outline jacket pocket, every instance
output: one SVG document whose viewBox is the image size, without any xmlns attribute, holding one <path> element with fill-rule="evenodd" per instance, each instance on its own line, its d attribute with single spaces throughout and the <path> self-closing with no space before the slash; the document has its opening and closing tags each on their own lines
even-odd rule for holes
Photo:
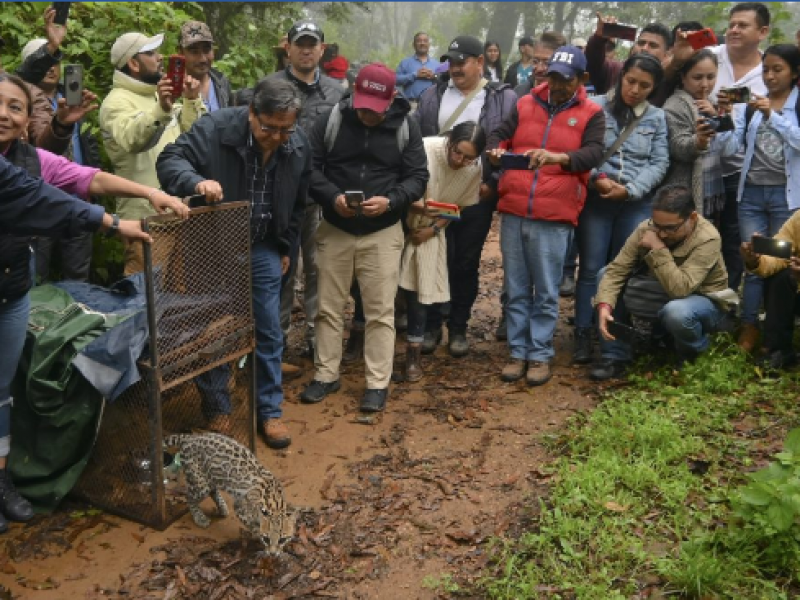
<svg viewBox="0 0 800 600">
<path fill-rule="evenodd" d="M 644 126 L 645 127 L 640 127 L 632 134 L 630 139 L 632 143 L 633 150 L 642 158 L 647 159 L 650 155 L 653 141 L 656 130 L 655 128 Z"/>
</svg>

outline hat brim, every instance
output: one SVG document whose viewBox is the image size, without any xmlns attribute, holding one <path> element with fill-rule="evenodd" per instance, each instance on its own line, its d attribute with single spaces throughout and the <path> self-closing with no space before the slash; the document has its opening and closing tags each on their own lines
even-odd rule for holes
<svg viewBox="0 0 800 600">
<path fill-rule="evenodd" d="M 384 113 L 392 103 L 393 98 L 385 99 L 374 96 L 368 94 L 360 93 L 356 90 L 353 95 L 353 109 L 367 109 L 379 113 Z"/>
<path fill-rule="evenodd" d="M 574 68 L 569 66 L 562 63 L 555 63 L 548 68 L 546 74 L 549 75 L 555 73 L 560 75 L 568 79 L 572 79 L 578 76 L 578 72 Z"/>
<path fill-rule="evenodd" d="M 310 37 L 318 41 L 322 41 L 321 37 L 318 33 L 309 31 L 303 31 L 294 37 L 289 43 L 294 43 L 298 40 L 304 37 Z"/>
<path fill-rule="evenodd" d="M 444 54 L 440 58 L 440 62 L 444 62 L 446 60 L 464 61 L 469 57 L 475 58 L 479 57 L 473 54 L 461 52 L 457 50 L 451 50 Z"/>
<path fill-rule="evenodd" d="M 145 45 L 140 48 L 137 53 L 145 52 L 154 50 L 158 48 L 163 44 L 164 38 L 164 34 L 162 33 L 149 38 Z"/>
</svg>

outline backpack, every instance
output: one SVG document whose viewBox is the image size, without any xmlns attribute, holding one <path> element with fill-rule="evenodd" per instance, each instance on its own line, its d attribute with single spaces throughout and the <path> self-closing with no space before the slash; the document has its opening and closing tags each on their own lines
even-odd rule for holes
<svg viewBox="0 0 800 600">
<path fill-rule="evenodd" d="M 327 152 L 331 152 L 333 148 L 341 127 L 342 119 L 341 109 L 338 102 L 334 106 L 329 116 L 325 131 L 324 141 Z M 402 154 L 408 143 L 409 139 L 409 129 L 408 116 L 406 115 L 401 126 L 397 129 L 396 136 L 399 150 Z"/>
<path fill-rule="evenodd" d="M 745 119 L 745 137 L 750 123 L 755 112 L 755 108 L 749 104 L 746 106 Z M 795 111 L 798 123 L 800 125 L 800 97 L 795 105 Z"/>
</svg>

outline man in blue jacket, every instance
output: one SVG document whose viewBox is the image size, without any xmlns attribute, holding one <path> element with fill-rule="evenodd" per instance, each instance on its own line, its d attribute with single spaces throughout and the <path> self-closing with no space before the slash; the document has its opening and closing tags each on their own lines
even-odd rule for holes
<svg viewBox="0 0 800 600">
<path fill-rule="evenodd" d="M 440 64 L 436 59 L 429 56 L 430 39 L 427 33 L 417 32 L 413 40 L 414 54 L 402 60 L 396 70 L 396 83 L 412 106 L 412 110 L 416 108 L 419 99 L 423 92 L 433 85 L 436 79 L 436 71 Z"/>
<path fill-rule="evenodd" d="M 295 245 L 304 212 L 311 166 L 311 151 L 305 134 L 296 123 L 301 101 L 296 88 L 287 81 L 264 79 L 256 85 L 251 106 L 221 109 L 196 122 L 190 130 L 164 149 L 158 159 L 156 167 L 161 187 L 180 196 L 203 194 L 209 202 L 249 200 L 251 204 L 251 247 L 253 308 L 256 328 L 256 376 L 259 431 L 268 446 L 275 449 L 287 447 L 291 442 L 288 429 L 281 418 L 283 397 L 281 367 L 283 336 L 280 325 L 280 303 L 281 279 L 288 269 L 290 249 Z M 211 428 L 224 432 L 229 429 L 230 400 L 227 389 L 229 373 L 221 367 L 196 378 L 204 396 L 204 407 Z"/>
</svg>

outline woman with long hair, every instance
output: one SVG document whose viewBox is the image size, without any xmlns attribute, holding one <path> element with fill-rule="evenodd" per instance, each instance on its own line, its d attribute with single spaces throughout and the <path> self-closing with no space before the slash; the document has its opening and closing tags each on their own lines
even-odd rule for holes
<svg viewBox="0 0 800 600">
<path fill-rule="evenodd" d="M 591 98 L 603 107 L 606 121 L 605 146 L 606 160 L 592 175 L 587 200 L 578 220 L 579 275 L 576 288 L 575 311 L 575 348 L 573 363 L 588 364 L 592 359 L 592 330 L 594 314 L 591 302 L 597 291 L 599 271 L 615 257 L 635 228 L 651 214 L 652 193 L 665 176 L 669 163 L 667 126 L 664 111 L 651 105 L 648 100 L 663 79 L 663 68 L 658 60 L 643 52 L 627 58 L 616 86 L 605 95 Z M 618 139 L 624 136 L 623 142 L 614 149 Z"/>
<path fill-rule="evenodd" d="M 503 82 L 503 64 L 501 50 L 499 44 L 495 41 L 489 40 L 484 43 L 484 78 L 491 82 Z"/>
</svg>

